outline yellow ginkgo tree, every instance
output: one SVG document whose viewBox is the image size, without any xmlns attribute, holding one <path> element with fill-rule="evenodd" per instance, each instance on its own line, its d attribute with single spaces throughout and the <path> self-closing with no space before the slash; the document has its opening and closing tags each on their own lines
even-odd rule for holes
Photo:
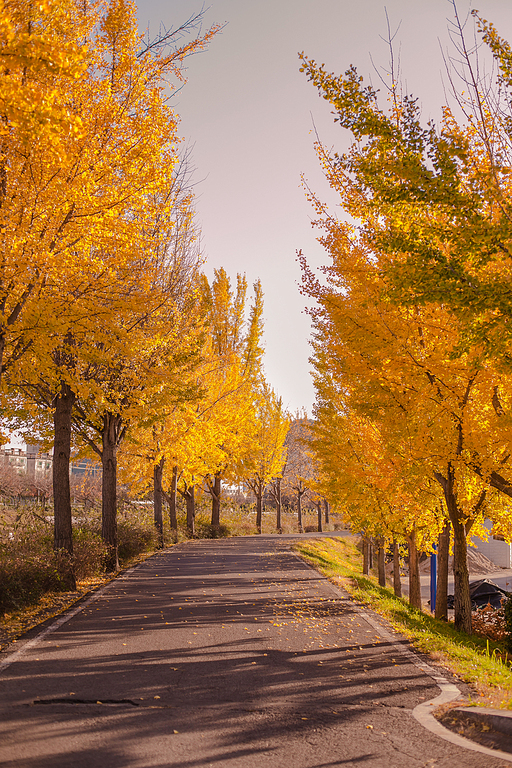
<svg viewBox="0 0 512 768">
<path fill-rule="evenodd" d="M 29 153 L 33 144 L 44 143 L 48 152 L 56 161 L 65 151 L 65 145 L 69 134 L 78 135 L 81 129 L 81 116 L 74 111 L 68 96 L 74 80 L 82 76 L 87 64 L 87 39 L 91 30 L 91 21 L 98 12 L 98 4 L 90 3 L 88 13 L 84 13 L 83 4 L 66 0 L 43 0 L 33 3 L 22 0 L 4 0 L 0 8 L 0 40 L 1 62 L 0 93 L 0 147 L 3 154 L 13 139 L 19 148 Z M 5 182 L 7 176 L 6 154 L 2 157 L 1 174 Z"/>
<path fill-rule="evenodd" d="M 11 386 L 32 393 L 43 381 L 46 400 L 54 411 L 56 440 L 54 453 L 55 545 L 71 551 L 72 540 L 68 474 L 71 419 L 78 403 L 114 403 L 110 412 L 115 422 L 120 397 L 116 389 L 139 385 L 141 365 L 155 370 L 156 349 L 169 343 L 169 329 L 158 335 L 158 327 L 177 328 L 176 296 L 180 289 L 167 267 L 162 274 L 151 234 L 173 211 L 172 189 L 178 161 L 177 117 L 168 104 L 168 78 L 180 77 L 184 56 L 205 46 L 215 29 L 179 48 L 167 34 L 152 43 L 143 40 L 137 29 L 134 4 L 124 0 L 111 0 L 103 5 L 79 5 L 81 23 L 74 29 L 75 38 L 85 42 L 85 63 L 67 89 L 67 96 L 80 120 L 80 131 L 63 130 L 60 137 L 63 148 L 58 158 L 47 150 L 45 137 L 23 149 L 23 137 L 15 132 L 5 151 L 10 173 L 1 191 L 0 240 L 5 257 L 0 268 L 0 361 Z M 145 357 L 131 366 L 127 359 L 139 349 L 146 333 Z M 171 286 L 173 299 L 170 306 L 166 299 Z M 103 386 L 110 376 L 109 390 Z M 149 328 L 154 335 L 148 344 Z"/>
<path fill-rule="evenodd" d="M 365 424 L 374 424 L 380 448 L 371 452 L 371 488 L 381 487 L 388 482 L 391 461 L 400 474 L 389 487 L 389 510 L 395 510 L 401 493 L 411 498 L 414 488 L 422 494 L 432 492 L 433 504 L 422 509 L 430 516 L 442 493 L 453 528 L 455 557 L 456 624 L 469 631 L 471 624 L 471 609 L 465 539 L 487 508 L 492 491 L 487 482 L 473 471 L 472 464 L 486 467 L 488 472 L 507 460 L 510 435 L 505 410 L 512 391 L 512 380 L 483 358 L 478 347 L 458 357 L 451 354 L 458 341 L 457 320 L 449 311 L 431 307 L 398 307 L 387 300 L 379 266 L 380 253 L 370 248 L 355 228 L 328 217 L 323 223 L 327 233 L 323 240 L 332 256 L 332 265 L 326 270 L 327 284 L 320 284 L 304 264 L 305 290 L 317 299 L 318 307 L 313 311 L 315 334 L 315 378 L 319 399 L 317 418 L 328 418 L 333 411 L 348 419 L 359 432 Z M 422 511 L 417 508 L 405 534 L 424 527 Z M 387 505 L 380 503 L 374 508 L 380 516 Z M 353 193 L 339 186 L 343 199 Z"/>
<path fill-rule="evenodd" d="M 283 407 L 281 399 L 277 397 L 273 389 L 263 379 L 255 392 L 255 406 L 256 428 L 253 434 L 251 442 L 245 452 L 241 476 L 245 485 L 249 487 L 256 500 L 256 529 L 261 535 L 262 529 L 263 496 L 269 484 L 281 478 L 285 464 L 287 450 L 285 446 L 285 441 L 290 425 L 290 419 Z M 277 524 L 277 529 L 281 528 L 279 518 Z"/>
</svg>

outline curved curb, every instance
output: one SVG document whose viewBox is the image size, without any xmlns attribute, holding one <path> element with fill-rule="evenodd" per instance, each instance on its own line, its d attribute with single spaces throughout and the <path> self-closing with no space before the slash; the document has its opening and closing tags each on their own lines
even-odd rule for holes
<svg viewBox="0 0 512 768">
<path fill-rule="evenodd" d="M 448 702 L 458 697 L 460 693 L 456 687 L 452 686 L 457 692 L 454 696 L 452 692 L 443 689 L 444 685 L 437 682 L 442 691 L 440 695 L 428 702 L 421 703 L 415 707 L 412 713 L 416 720 L 425 728 L 441 738 L 455 745 L 512 763 L 512 754 L 495 749 L 491 749 L 482 745 L 478 744 L 455 733 L 446 728 L 436 719 L 432 713 L 432 708 Z"/>
<path fill-rule="evenodd" d="M 417 668 L 433 679 L 441 691 L 440 695 L 429 701 L 420 703 L 412 710 L 412 714 L 419 724 L 440 738 L 457 746 L 477 752 L 512 763 L 512 754 L 495 749 L 491 749 L 452 732 L 438 721 L 432 713 L 434 708 L 454 700 L 461 696 L 461 692 L 458 687 L 439 674 L 435 669 L 421 659 L 418 654 L 398 643 L 393 635 L 380 623 L 356 603 L 349 593 L 342 591 L 308 562 L 294 552 L 293 553 L 298 559 L 322 577 L 336 593 L 344 599 L 348 596 L 352 603 L 354 610 L 381 634 L 395 648 L 396 652 L 406 656 Z M 387 623 L 385 618 L 381 616 L 381 621 Z M 500 711 L 496 711 L 497 716 Z"/>
<path fill-rule="evenodd" d="M 397 643 L 391 634 L 380 625 L 369 615 L 365 611 L 358 609 L 359 613 L 373 626 L 379 630 L 399 652 L 406 655 L 413 664 L 433 679 L 441 691 L 440 695 L 427 702 L 422 702 L 415 707 L 412 712 L 413 717 L 425 728 L 439 737 L 457 746 L 491 756 L 512 763 L 512 754 L 495 749 L 491 749 L 470 740 L 453 732 L 441 724 L 433 715 L 433 710 L 440 705 L 453 701 L 461 695 L 461 691 L 455 684 L 450 682 L 427 663 L 422 661 L 417 654 Z M 496 711 L 497 716 L 500 711 Z"/>
<path fill-rule="evenodd" d="M 508 710 L 491 708 L 476 706 L 462 706 L 453 709 L 450 714 L 455 716 L 462 715 L 475 723 L 482 725 L 486 725 L 497 733 L 506 738 L 511 739 L 512 746 L 512 711 Z"/>
</svg>

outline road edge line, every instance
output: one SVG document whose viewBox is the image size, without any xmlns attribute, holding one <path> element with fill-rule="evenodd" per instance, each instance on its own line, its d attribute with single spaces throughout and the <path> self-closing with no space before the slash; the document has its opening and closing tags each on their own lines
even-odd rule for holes
<svg viewBox="0 0 512 768">
<path fill-rule="evenodd" d="M 78 605 L 62 614 L 53 622 L 34 637 L 23 644 L 22 647 L 7 655 L 4 659 L 0 661 L 0 674 L 6 669 L 21 658 L 26 652 L 35 646 L 38 642 L 51 633 L 59 628 L 103 595 L 113 583 L 116 583 L 129 575 L 138 568 L 140 564 L 137 564 L 124 572 L 117 578 L 110 581 L 101 587 L 90 596 Z"/>
</svg>

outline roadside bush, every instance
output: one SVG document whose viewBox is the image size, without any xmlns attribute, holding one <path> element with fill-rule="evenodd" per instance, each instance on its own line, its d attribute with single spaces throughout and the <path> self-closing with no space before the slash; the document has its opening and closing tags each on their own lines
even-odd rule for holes
<svg viewBox="0 0 512 768">
<path fill-rule="evenodd" d="M 59 556 L 54 553 L 52 547 L 52 538 L 50 526 L 42 520 L 28 519 L 19 524 L 4 537 L 0 544 L 0 614 L 18 609 L 26 605 L 33 604 L 47 591 L 65 591 L 67 587 L 66 581 L 59 572 Z"/>
<path fill-rule="evenodd" d="M 73 535 L 73 568 L 76 579 L 80 580 L 99 575 L 103 572 L 107 548 L 99 533 L 88 526 L 89 525 L 85 525 L 79 528 L 75 528 Z"/>
<path fill-rule="evenodd" d="M 488 638 L 497 642 L 507 642 L 507 631 L 505 617 L 503 608 L 495 609 L 489 605 L 472 612 L 472 629 L 473 633 Z"/>
<path fill-rule="evenodd" d="M 57 553 L 53 551 L 53 527 L 51 522 L 35 516 L 28 509 L 19 518 L 14 527 L 5 527 L 3 538 L 0 542 L 0 615 L 37 603 L 43 594 L 53 591 L 70 591 L 70 572 L 79 580 L 102 573 L 106 548 L 95 528 L 94 523 L 82 523 L 76 527 L 73 534 L 74 554 L 70 563 L 65 553 Z"/>
<path fill-rule="evenodd" d="M 151 516 L 143 511 L 136 511 L 129 513 L 124 519 L 120 519 L 118 523 L 118 555 L 121 562 L 128 560 L 146 551 L 151 548 L 156 548 L 157 544 L 157 533 Z"/>
<path fill-rule="evenodd" d="M 89 511 L 87 517 L 83 517 L 74 524 L 73 538 L 74 542 L 74 563 L 76 578 L 80 579 L 98 575 L 103 573 L 107 548 L 100 535 L 101 527 L 101 511 Z M 118 556 L 121 564 L 142 553 L 157 546 L 157 537 L 154 525 L 152 509 L 126 505 L 118 515 Z"/>
<path fill-rule="evenodd" d="M 57 559 L 52 553 L 44 558 L 30 557 L 32 558 L 9 557 L 3 552 L 0 561 L 0 615 L 36 603 L 45 592 L 52 591 L 66 591 L 66 583 L 59 574 Z"/>
<path fill-rule="evenodd" d="M 218 530 L 213 527 L 210 522 L 199 519 L 198 521 L 196 518 L 195 525 L 195 538 L 202 539 L 211 539 L 228 537 L 230 534 L 230 530 L 228 526 L 221 523 Z"/>
</svg>

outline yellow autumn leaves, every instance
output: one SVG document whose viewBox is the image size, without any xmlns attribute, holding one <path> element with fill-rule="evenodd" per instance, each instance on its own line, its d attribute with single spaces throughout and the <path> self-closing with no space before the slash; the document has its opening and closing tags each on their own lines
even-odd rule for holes
<svg viewBox="0 0 512 768">
<path fill-rule="evenodd" d="M 325 492 L 347 513 L 355 528 L 383 539 L 404 538 L 428 552 L 448 517 L 452 525 L 455 560 L 455 622 L 469 632 L 471 617 L 465 542 L 487 516 L 508 539 L 512 538 L 510 466 L 512 379 L 510 372 L 510 310 L 509 295 L 511 226 L 510 167 L 510 100 L 505 105 L 511 82 L 510 49 L 489 23 L 477 18 L 478 25 L 500 71 L 495 90 L 470 81 L 471 54 L 464 63 L 469 94 L 455 96 L 469 118 L 466 124 L 457 124 L 449 108 L 439 129 L 422 123 L 417 102 L 392 86 L 387 106 L 381 108 L 377 93 L 363 82 L 353 66 L 338 78 L 302 55 L 303 71 L 334 108 L 340 125 L 351 132 L 355 142 L 343 156 L 318 145 L 319 157 L 331 187 L 338 193 L 346 221 L 338 221 L 317 202 L 324 245 L 332 261 L 319 281 L 304 261 L 304 292 L 315 298 L 313 356 L 317 394 L 315 447 L 323 470 Z"/>
<path fill-rule="evenodd" d="M 184 81 L 182 65 L 186 56 L 206 47 L 219 27 L 199 33 L 201 14 L 151 40 L 138 33 L 135 4 L 131 0 L 26 2 L 6 0 L 0 7 L 0 251 L 0 362 L 4 418 L 39 442 L 54 443 L 55 546 L 72 551 L 68 468 L 71 449 L 99 460 L 103 466 L 103 535 L 110 547 L 112 568 L 116 561 L 116 476 L 119 449 L 126 444 L 123 463 L 125 478 L 145 491 L 159 470 L 164 492 L 178 475 L 182 490 L 215 474 L 232 479 L 256 443 L 259 404 L 264 394 L 273 397 L 264 383 L 261 361 L 263 292 L 257 282 L 252 307 L 247 309 L 245 277 L 240 276 L 233 296 L 227 273 L 220 269 L 210 285 L 201 270 L 202 262 L 187 160 L 180 151 L 178 117 L 168 103 L 173 90 Z"/>
</svg>

